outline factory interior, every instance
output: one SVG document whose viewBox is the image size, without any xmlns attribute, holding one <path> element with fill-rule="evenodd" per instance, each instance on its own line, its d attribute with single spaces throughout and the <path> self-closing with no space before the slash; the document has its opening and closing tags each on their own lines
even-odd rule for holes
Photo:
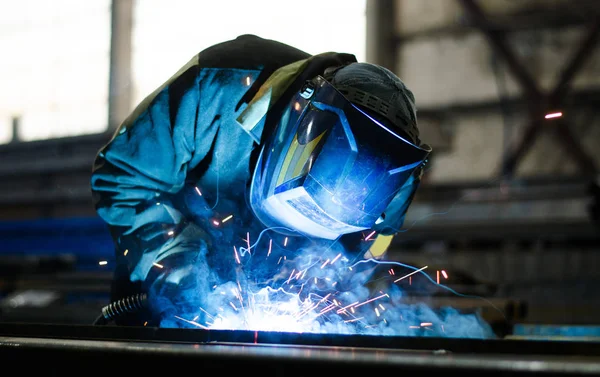
<svg viewBox="0 0 600 377">
<path fill-rule="evenodd" d="M 0 360 L 45 360 L 51 363 L 21 362 L 19 368 L 63 375 L 114 370 L 127 363 L 151 372 L 182 365 L 223 372 L 224 364 L 277 376 L 372 371 L 403 373 L 457 372 L 472 375 L 600 375 L 600 241 L 600 57 L 600 2 L 596 0 L 365 0 L 276 1 L 122 0 L 58 1 L 29 0 L 1 3 L 0 113 Z M 406 273 L 399 286 L 401 305 L 458 315 L 455 324 L 447 314 L 442 331 L 432 331 L 436 320 L 409 323 L 396 315 L 385 318 L 412 330 L 404 333 L 356 334 L 246 329 L 168 328 L 145 326 L 97 325 L 111 302 L 111 286 L 116 265 L 115 246 L 107 225 L 94 208 L 90 183 L 95 158 L 139 102 L 155 90 L 195 54 L 210 46 L 246 34 L 279 41 L 313 54 L 331 51 L 355 54 L 357 60 L 381 65 L 399 76 L 415 96 L 420 138 L 433 148 L 402 227 L 392 238 L 374 281 Z M 478 318 L 493 334 L 483 338 L 450 329 L 461 324 L 461 317 Z"/>
</svg>

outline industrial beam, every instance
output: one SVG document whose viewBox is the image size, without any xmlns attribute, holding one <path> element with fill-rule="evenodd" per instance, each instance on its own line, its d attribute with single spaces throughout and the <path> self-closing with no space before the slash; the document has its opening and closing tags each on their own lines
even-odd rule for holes
<svg viewBox="0 0 600 377">
<path fill-rule="evenodd" d="M 367 0 L 366 7 L 366 60 L 371 63 L 377 64 L 385 67 L 393 71 L 397 70 L 395 33 L 394 26 L 396 22 L 394 18 L 394 6 L 395 0 Z"/>
<path fill-rule="evenodd" d="M 575 75 L 581 68 L 589 57 L 598 41 L 600 32 L 600 21 L 596 19 L 591 28 L 574 55 L 560 75 L 553 90 L 548 93 L 543 93 L 533 78 L 518 59 L 506 40 L 504 31 L 492 27 L 479 6 L 474 0 L 458 0 L 474 25 L 483 33 L 488 40 L 492 49 L 504 59 L 509 69 L 525 93 L 529 106 L 530 121 L 519 140 L 513 144 L 503 159 L 501 167 L 501 175 L 506 176 L 512 175 L 518 163 L 533 143 L 542 127 L 545 113 L 558 110 L 563 103 L 571 82 Z M 568 121 L 560 120 L 554 124 L 554 130 L 565 148 L 577 162 L 580 169 L 586 174 L 595 175 L 596 169 L 593 159 L 588 155 L 568 127 Z"/>
<path fill-rule="evenodd" d="M 132 98 L 132 76 L 131 71 L 132 49 L 132 38 L 133 16 L 134 0 L 112 0 L 111 13 L 111 32 L 109 86 L 108 111 L 108 132 L 112 133 L 128 115 L 131 110 Z"/>
</svg>

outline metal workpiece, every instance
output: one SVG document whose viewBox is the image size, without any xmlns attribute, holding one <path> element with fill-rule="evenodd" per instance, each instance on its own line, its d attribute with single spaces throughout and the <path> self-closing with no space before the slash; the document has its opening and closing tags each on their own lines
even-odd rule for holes
<svg viewBox="0 0 600 377">
<path fill-rule="evenodd" d="M 20 371 L 35 371 L 56 372 L 63 376 L 84 373 L 108 371 L 131 364 L 139 372 L 193 368 L 200 373 L 207 371 L 235 372 L 256 370 L 263 375 L 284 375 L 293 376 L 371 372 L 437 373 L 456 372 L 465 375 L 547 375 L 551 376 L 600 375 L 600 343 L 572 341 L 536 341 L 493 339 L 479 340 L 448 338 L 388 337 L 354 335 L 277 333 L 245 331 L 216 331 L 135 327 L 125 328 L 115 327 L 1 324 L 0 329 L 0 352 L 6 360 L 37 360 L 19 365 Z M 86 371 L 73 366 L 87 365 Z"/>
<path fill-rule="evenodd" d="M 31 370 L 60 371 L 62 376 L 83 372 L 77 368 L 61 368 L 65 364 L 77 365 L 84 363 L 97 372 L 110 370 L 130 362 L 135 366 L 136 372 L 148 372 L 176 368 L 196 368 L 200 372 L 221 370 L 231 368 L 231 372 L 256 369 L 263 375 L 279 375 L 300 376 L 308 373 L 326 375 L 334 371 L 338 373 L 359 372 L 392 372 L 431 373 L 456 372 L 465 375 L 474 375 L 483 373 L 487 375 L 600 375 L 600 359 L 587 357 L 567 358 L 553 356 L 457 354 L 443 350 L 386 349 L 353 347 L 299 346 L 292 345 L 212 343 L 171 343 L 128 341 L 58 339 L 11 337 L 0 337 L 0 348 L 3 355 L 28 360 L 52 360 L 52 363 L 31 363 L 25 366 L 20 366 L 20 370 L 27 371 Z"/>
</svg>

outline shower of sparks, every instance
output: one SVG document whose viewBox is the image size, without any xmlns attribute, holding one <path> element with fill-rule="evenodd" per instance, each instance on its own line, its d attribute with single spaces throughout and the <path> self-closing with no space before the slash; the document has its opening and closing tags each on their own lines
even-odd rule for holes
<svg viewBox="0 0 600 377">
<path fill-rule="evenodd" d="M 424 322 L 414 318 L 405 319 L 397 311 L 398 305 L 408 305 L 394 300 L 391 292 L 378 289 L 377 293 L 366 291 L 359 294 L 353 290 L 344 291 L 347 282 L 351 282 L 355 275 L 364 273 L 354 267 L 362 262 L 354 263 L 340 253 L 335 254 L 326 252 L 311 254 L 308 262 L 298 262 L 290 255 L 295 252 L 289 249 L 273 248 L 273 239 L 269 237 L 265 258 L 269 257 L 274 251 L 277 258 L 277 266 L 272 278 L 262 282 L 247 279 L 242 272 L 234 281 L 213 285 L 207 305 L 173 317 L 190 325 L 204 329 L 297 332 L 335 332 L 340 330 L 340 326 L 350 326 L 355 332 L 366 331 L 378 331 L 369 329 L 397 327 L 401 323 L 403 329 L 420 329 L 430 331 L 445 330 L 441 322 Z M 246 262 L 260 254 L 261 250 L 256 248 L 261 236 L 252 244 L 249 231 L 241 238 L 242 245 L 233 245 L 233 260 L 238 271 L 243 272 Z M 389 283 L 397 283 L 405 279 L 412 285 L 412 276 L 428 268 L 424 266 L 397 278 L 393 267 L 387 270 Z M 437 281 L 439 285 L 440 273 L 447 279 L 446 270 L 437 270 Z M 234 216 L 230 215 L 221 220 L 223 224 Z M 368 241 L 376 232 L 372 232 L 363 239 Z M 283 242 L 284 248 L 289 243 L 286 236 Z M 164 268 L 159 263 L 153 263 L 155 267 Z M 216 226 L 219 221 L 213 220 Z"/>
</svg>

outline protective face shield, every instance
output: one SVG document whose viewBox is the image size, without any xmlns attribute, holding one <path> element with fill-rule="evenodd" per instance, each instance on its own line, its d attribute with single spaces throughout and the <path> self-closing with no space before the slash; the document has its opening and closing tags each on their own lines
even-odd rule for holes
<svg viewBox="0 0 600 377">
<path fill-rule="evenodd" d="M 431 150 L 427 145 L 423 148 L 413 144 L 392 129 L 380 123 L 349 101 L 325 79 L 319 76 L 310 82 L 291 100 L 273 134 L 262 150 L 252 178 L 250 194 L 250 205 L 258 219 L 268 227 L 285 227 L 291 231 L 318 238 L 335 239 L 341 235 L 369 229 L 383 220 L 381 216 L 398 191 L 416 169 L 420 169 Z"/>
</svg>

